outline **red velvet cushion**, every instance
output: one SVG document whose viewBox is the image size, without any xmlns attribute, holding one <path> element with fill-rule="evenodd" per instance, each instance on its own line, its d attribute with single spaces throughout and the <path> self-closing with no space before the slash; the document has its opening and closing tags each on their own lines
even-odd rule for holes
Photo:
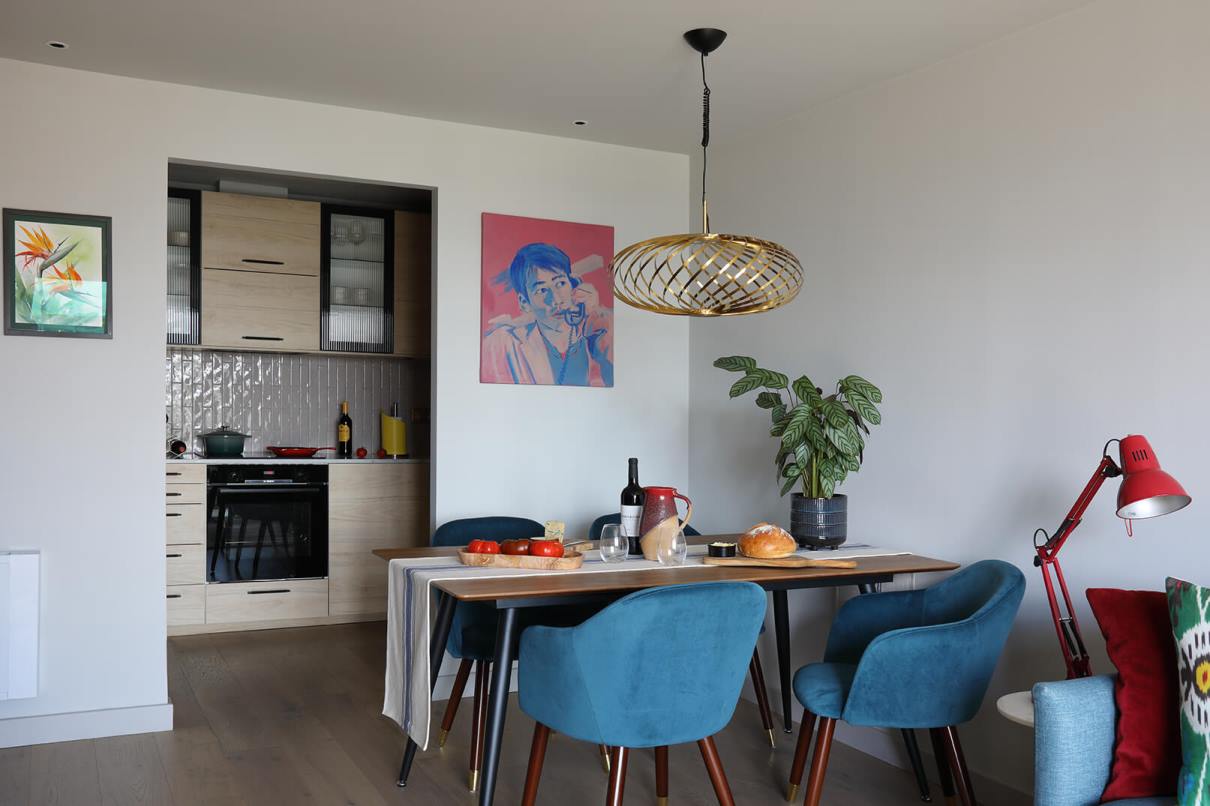
<svg viewBox="0 0 1210 806">
<path fill-rule="evenodd" d="M 1165 593 L 1161 592 L 1108 589 L 1087 589 L 1087 597 L 1105 638 L 1107 652 L 1118 673 L 1115 695 L 1118 717 L 1114 754 L 1109 782 L 1102 796 L 1102 803 L 1127 798 L 1175 795 L 1181 763 L 1179 686 L 1176 656 Z"/>
</svg>

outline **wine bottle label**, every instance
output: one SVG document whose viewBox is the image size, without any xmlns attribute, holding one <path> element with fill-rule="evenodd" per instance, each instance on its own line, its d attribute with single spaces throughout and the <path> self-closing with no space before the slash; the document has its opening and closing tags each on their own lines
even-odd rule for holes
<svg viewBox="0 0 1210 806">
<path fill-rule="evenodd" d="M 338 442 L 348 442 L 351 438 L 351 430 L 349 426 L 345 424 L 340 424 L 338 427 Z"/>
<path fill-rule="evenodd" d="M 640 537 L 639 533 L 642 510 L 642 506 L 633 505 L 625 506 L 621 506 L 621 531 L 624 536 L 631 537 Z"/>
</svg>

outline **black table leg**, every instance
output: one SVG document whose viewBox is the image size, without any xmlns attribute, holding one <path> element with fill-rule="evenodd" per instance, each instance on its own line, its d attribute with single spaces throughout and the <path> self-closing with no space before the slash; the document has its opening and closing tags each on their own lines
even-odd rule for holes
<svg viewBox="0 0 1210 806">
<path fill-rule="evenodd" d="M 430 665 L 431 691 L 435 689 L 442 660 L 444 656 L 457 601 L 454 597 L 439 591 L 437 612 L 430 645 Z M 416 743 L 408 736 L 396 786 L 405 787 L 417 748 Z M 406 697 L 407 678 L 405 673 L 404 696 Z"/>
<path fill-rule="evenodd" d="M 502 608 L 499 613 L 498 629 L 493 664 L 490 696 L 482 765 L 482 780 L 479 798 L 479 806 L 490 806 L 493 801 L 503 735 L 517 632 L 518 614 L 516 608 Z"/>
<path fill-rule="evenodd" d="M 921 800 L 927 802 L 931 802 L 931 794 L 927 778 L 914 731 L 907 729 L 902 729 L 901 734 L 903 738 L 906 750 L 916 778 Z M 857 585 L 859 591 L 862 595 L 876 593 L 876 585 L 866 583 Z"/>
<path fill-rule="evenodd" d="M 772 592 L 774 610 L 775 630 L 783 711 L 783 720 L 784 732 L 790 735 L 793 731 L 790 646 L 788 615 L 788 598 L 786 590 L 776 590 Z"/>
</svg>

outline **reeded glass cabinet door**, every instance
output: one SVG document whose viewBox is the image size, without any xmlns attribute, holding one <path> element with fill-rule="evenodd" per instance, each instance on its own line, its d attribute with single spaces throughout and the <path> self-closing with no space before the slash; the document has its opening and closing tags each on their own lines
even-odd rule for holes
<svg viewBox="0 0 1210 806">
<path fill-rule="evenodd" d="M 390 212 L 325 205 L 323 217 L 323 254 L 321 348 L 325 350 L 352 352 L 391 353 L 393 344 L 393 218 Z"/>
<path fill-rule="evenodd" d="M 166 335 L 168 344 L 194 345 L 199 343 L 200 253 L 200 194 L 196 191 L 169 189 L 167 211 L 167 312 Z"/>
</svg>

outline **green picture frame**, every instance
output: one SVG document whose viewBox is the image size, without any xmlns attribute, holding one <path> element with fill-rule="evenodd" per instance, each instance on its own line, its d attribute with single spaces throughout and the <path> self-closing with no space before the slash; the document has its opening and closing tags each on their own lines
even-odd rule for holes
<svg viewBox="0 0 1210 806">
<path fill-rule="evenodd" d="M 113 299 L 111 217 L 3 208 L 2 218 L 4 259 L 3 263 L 4 335 L 112 339 Z"/>
</svg>

